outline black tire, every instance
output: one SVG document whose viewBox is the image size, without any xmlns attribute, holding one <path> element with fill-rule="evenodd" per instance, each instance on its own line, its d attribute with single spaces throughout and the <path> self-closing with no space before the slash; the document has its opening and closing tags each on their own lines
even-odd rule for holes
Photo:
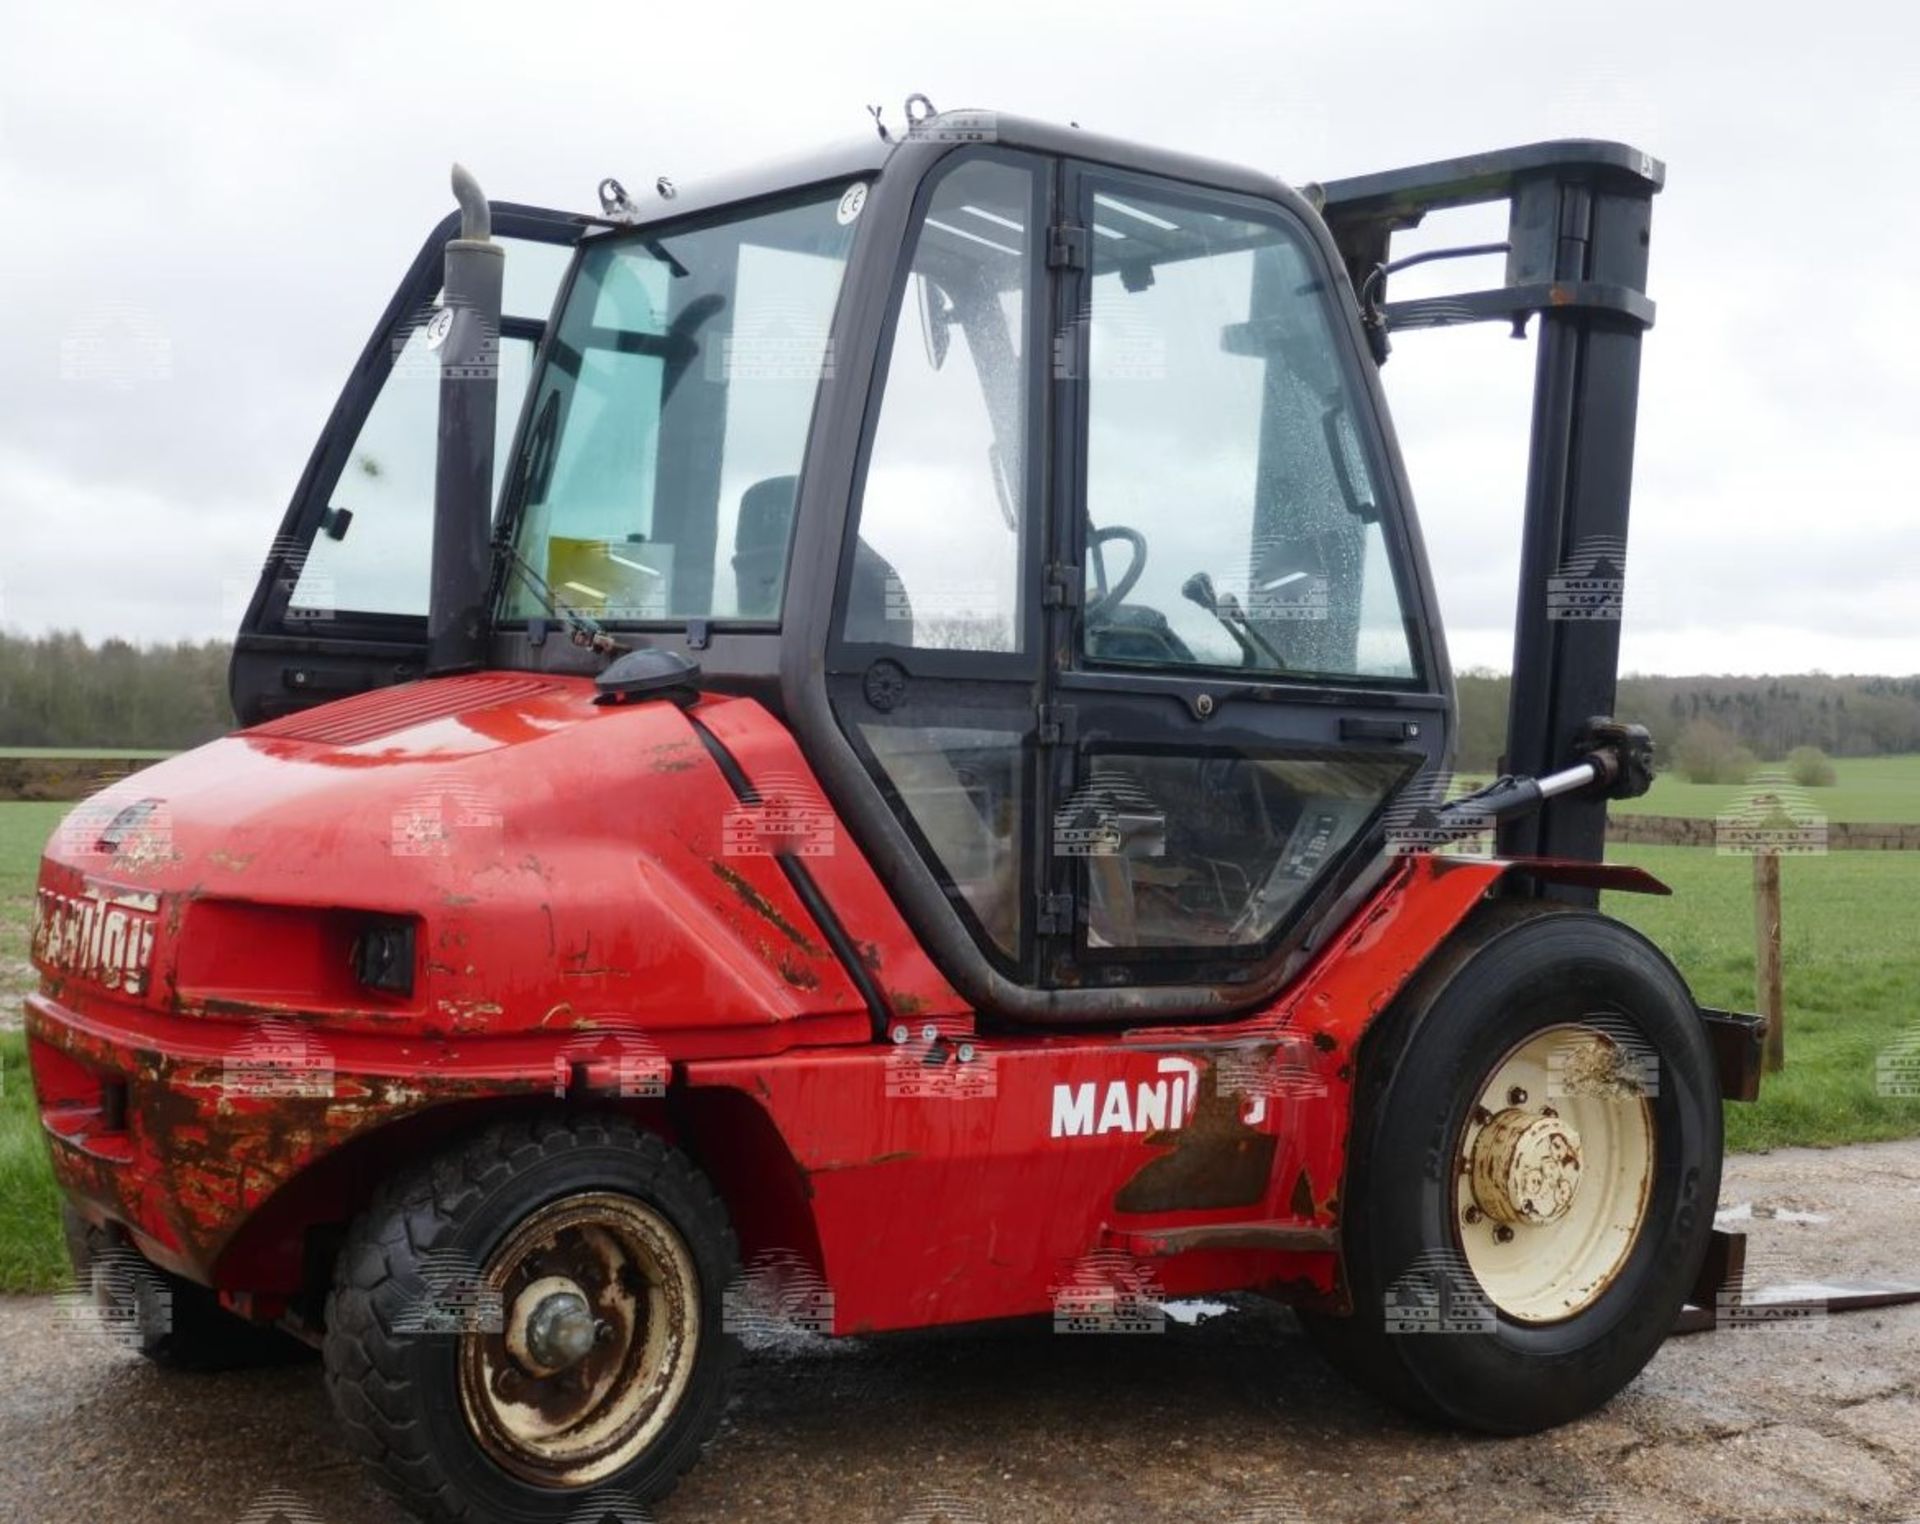
<svg viewBox="0 0 1920 1524">
<path fill-rule="evenodd" d="M 578 1519 L 589 1500 L 620 1518 L 667 1494 L 711 1439 L 723 1413 L 738 1342 L 723 1328 L 723 1295 L 738 1269 L 738 1247 L 724 1205 L 704 1175 L 680 1152 L 616 1116 L 567 1116 L 495 1125 L 385 1182 L 348 1234 L 328 1302 L 324 1351 L 327 1387 L 348 1440 L 381 1484 L 424 1520 L 536 1522 Z M 670 1225 L 691 1257 L 700 1292 L 700 1333 L 690 1375 L 657 1436 L 619 1470 L 580 1487 L 525 1480 L 490 1455 L 463 1411 L 459 1348 L 476 1334 L 431 1335 L 407 1330 L 407 1308 L 421 1294 L 427 1255 L 454 1256 L 481 1267 L 532 1213 L 589 1192 L 634 1199 Z"/>
<path fill-rule="evenodd" d="M 1705 1258 L 1719 1189 L 1723 1143 L 1718 1077 L 1696 1005 L 1678 973 L 1658 950 L 1629 928 L 1590 911 L 1503 904 L 1487 906 L 1394 1007 L 1366 1044 L 1355 1102 L 1343 1246 L 1355 1312 L 1347 1317 L 1303 1313 L 1302 1322 L 1320 1351 L 1357 1385 L 1423 1419 L 1500 1434 L 1530 1434 L 1597 1410 L 1640 1372 L 1672 1328 Z M 1432 1336 L 1389 1331 L 1387 1300 L 1396 1278 L 1443 1255 L 1463 1266 L 1453 1196 L 1463 1124 L 1498 1062 L 1532 1032 L 1599 1013 L 1626 1024 L 1657 1061 L 1652 1178 L 1639 1234 L 1611 1280 L 1583 1309 L 1557 1322 L 1520 1322 L 1493 1305 L 1475 1331 Z"/>
<path fill-rule="evenodd" d="M 249 1322 L 222 1307 L 214 1290 L 155 1266 L 126 1244 L 113 1242 L 103 1230 L 85 1222 L 70 1205 L 62 1208 L 65 1236 L 78 1287 L 114 1318 L 116 1331 L 146 1359 L 165 1370 L 211 1372 L 293 1364 L 313 1359 L 313 1349 L 277 1327 Z"/>
</svg>

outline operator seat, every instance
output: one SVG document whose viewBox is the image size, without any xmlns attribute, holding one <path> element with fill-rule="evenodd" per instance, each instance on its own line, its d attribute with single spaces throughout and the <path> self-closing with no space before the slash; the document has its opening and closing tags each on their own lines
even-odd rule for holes
<svg viewBox="0 0 1920 1524">
<path fill-rule="evenodd" d="M 742 495 L 735 535 L 734 569 L 738 612 L 741 618 L 776 618 L 796 502 L 797 476 L 785 475 L 757 481 Z M 912 646 L 914 629 L 911 606 L 893 566 L 860 538 L 856 542 L 844 631 L 848 641 Z"/>
</svg>

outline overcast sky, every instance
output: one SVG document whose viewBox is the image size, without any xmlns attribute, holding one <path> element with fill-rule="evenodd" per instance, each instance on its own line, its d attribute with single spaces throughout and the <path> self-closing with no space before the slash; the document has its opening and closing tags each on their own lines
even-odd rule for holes
<svg viewBox="0 0 1920 1524">
<path fill-rule="evenodd" d="M 1620 136 L 1668 161 L 1668 190 L 1655 204 L 1651 290 L 1660 312 L 1645 349 L 1624 649 L 1630 671 L 1920 671 L 1920 272 L 1920 199 L 1910 193 L 1920 139 L 1920 24 L 1911 8 L 1882 5 L 1283 4 L 1050 6 L 1041 0 L 756 9 L 708 5 L 84 4 L 13 7 L 0 72 L 0 206 L 5 208 L 6 365 L 0 368 L 0 625 L 152 639 L 225 635 L 346 372 L 424 232 L 447 210 L 446 165 L 461 158 L 494 197 L 588 210 L 602 175 L 644 187 L 871 130 L 863 106 L 923 90 L 939 105 L 998 108 L 1244 161 L 1301 182 L 1559 135 Z M 1509 664 L 1531 350 L 1487 328 L 1402 336 L 1385 372 L 1458 664 Z M 1501 234 L 1464 215 L 1421 231 L 1425 243 Z M 1456 264 L 1424 275 L 1423 291 L 1471 272 Z"/>
</svg>

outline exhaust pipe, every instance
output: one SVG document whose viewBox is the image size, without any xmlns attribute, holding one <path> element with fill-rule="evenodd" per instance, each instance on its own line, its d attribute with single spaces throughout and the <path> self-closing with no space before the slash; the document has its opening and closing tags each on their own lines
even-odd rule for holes
<svg viewBox="0 0 1920 1524">
<path fill-rule="evenodd" d="M 445 245 L 443 309 L 428 324 L 428 347 L 439 349 L 441 368 L 428 629 L 427 671 L 429 676 L 473 669 L 485 664 L 490 621 L 486 602 L 490 579 L 494 449 L 504 258 L 504 249 L 490 238 L 490 208 L 473 175 L 456 163 L 452 169 L 452 188 L 462 214 L 459 234 Z"/>
</svg>

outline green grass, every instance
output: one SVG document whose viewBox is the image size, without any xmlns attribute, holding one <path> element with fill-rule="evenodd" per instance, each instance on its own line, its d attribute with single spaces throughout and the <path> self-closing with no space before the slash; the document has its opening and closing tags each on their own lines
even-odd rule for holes
<svg viewBox="0 0 1920 1524">
<path fill-rule="evenodd" d="M 75 806 L 67 802 L 0 802 L 0 905 L 13 898 L 31 896 L 37 878 L 39 859 L 47 841 L 60 820 Z"/>
<path fill-rule="evenodd" d="M 1837 780 L 1834 786 L 1805 790 L 1807 803 L 1832 822 L 1920 823 L 1920 755 L 1834 759 Z M 1616 812 L 1710 819 L 1728 807 L 1739 794 L 1742 786 L 1692 784 L 1676 773 L 1661 773 L 1648 794 L 1637 799 L 1613 802 L 1608 808 Z"/>
<path fill-rule="evenodd" d="M 1920 898 L 1920 853 L 1856 851 L 1782 861 L 1782 926 L 1787 1066 L 1780 1074 L 1765 1076 L 1759 1103 L 1727 1106 L 1728 1146 L 1740 1150 L 1804 1144 L 1821 1145 L 1920 1135 L 1920 1100 L 1881 1096 L 1876 1089 L 1876 1058 L 1890 1043 L 1920 1030 L 1920 938 L 1914 937 L 1914 905 Z M 1611 893 L 1604 908 L 1648 934 L 1675 960 L 1703 1005 L 1744 1010 L 1755 1008 L 1751 861 L 1700 848 L 1633 846 L 1611 848 L 1609 858 L 1641 865 L 1675 889 L 1671 899 Z"/>
<path fill-rule="evenodd" d="M 12 1292 L 55 1289 L 69 1276 L 61 1232 L 59 1195 L 53 1180 L 26 1067 L 24 1034 L 18 1031 L 0 1032 L 0 1291 Z"/>
<path fill-rule="evenodd" d="M 16 747 L 0 746 L 0 759 L 73 758 L 91 760 L 108 760 L 121 758 L 162 759 L 176 754 L 172 750 L 116 747 L 102 748 L 70 747 Z"/>
<path fill-rule="evenodd" d="M 58 1195 L 52 1179 L 26 1066 L 24 1033 L 0 1029 L 0 1291 L 46 1290 L 59 1284 L 67 1266 L 60 1233 Z M 72 804 L 0 802 L 0 1023 L 18 1024 L 21 1000 L 35 982 L 28 960 L 27 937 L 39 857 L 47 839 Z"/>
<path fill-rule="evenodd" d="M 27 940 L 39 858 L 48 838 L 72 804 L 0 802 L 0 1026 L 18 1023 L 20 998 L 33 986 L 33 976 L 28 960 Z"/>
</svg>

